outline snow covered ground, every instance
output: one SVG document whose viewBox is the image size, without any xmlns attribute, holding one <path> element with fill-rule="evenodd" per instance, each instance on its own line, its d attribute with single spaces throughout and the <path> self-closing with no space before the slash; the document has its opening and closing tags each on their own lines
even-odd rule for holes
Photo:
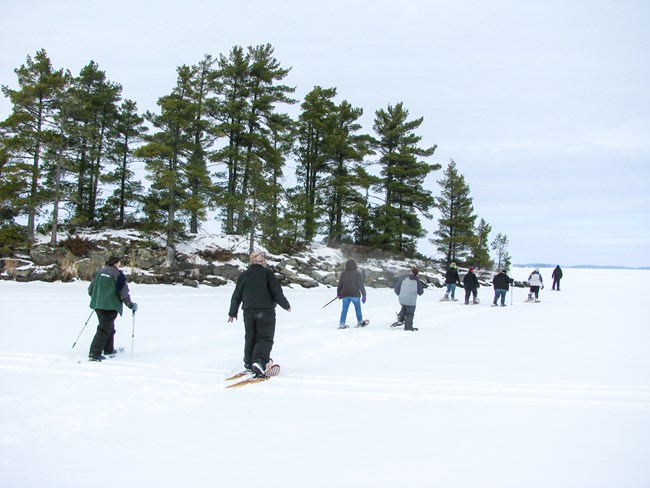
<svg viewBox="0 0 650 488">
<path fill-rule="evenodd" d="M 650 335 L 647 293 L 638 285 L 649 282 L 649 271 L 566 269 L 561 292 L 550 291 L 550 270 L 541 270 L 547 284 L 537 304 L 524 304 L 525 290 L 516 289 L 506 308 L 490 308 L 492 291 L 481 287 L 479 306 L 439 302 L 443 290 L 427 289 L 417 305 L 414 334 L 389 327 L 399 306 L 391 289 L 369 289 L 364 315 L 372 321 L 368 328 L 337 330 L 340 301 L 321 309 L 336 294 L 334 289 L 284 289 L 294 311 L 279 310 L 274 358 L 283 373 L 267 382 L 233 390 L 224 389 L 224 378 L 242 365 L 243 323 L 225 323 L 232 287 L 194 289 L 180 286 L 131 285 L 132 297 L 141 306 L 134 320 L 127 314 L 117 320 L 117 344 L 127 349 L 120 356 L 100 363 L 88 363 L 85 356 L 97 322 L 92 317 L 75 348 L 71 348 L 89 315 L 86 282 L 63 284 L 0 282 L 0 485 L 4 488 L 33 487 L 243 487 L 286 488 L 351 487 L 647 488 L 650 484 Z M 527 279 L 530 269 L 514 269 L 515 279 Z"/>
</svg>

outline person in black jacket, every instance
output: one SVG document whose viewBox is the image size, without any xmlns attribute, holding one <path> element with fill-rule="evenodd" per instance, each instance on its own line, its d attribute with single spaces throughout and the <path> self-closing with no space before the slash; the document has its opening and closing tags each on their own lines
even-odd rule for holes
<svg viewBox="0 0 650 488">
<path fill-rule="evenodd" d="M 346 324 L 347 313 L 351 303 L 354 305 L 356 314 L 357 323 L 357 327 L 364 327 L 368 322 L 364 320 L 361 308 L 361 303 L 366 303 L 366 292 L 361 274 L 358 270 L 356 262 L 351 259 L 346 262 L 345 268 L 340 277 L 337 289 L 337 297 L 342 300 L 342 309 L 339 322 L 339 329 L 349 328 Z"/>
<path fill-rule="evenodd" d="M 469 301 L 470 295 L 473 295 L 473 303 L 478 304 L 477 292 L 480 285 L 477 276 L 475 275 L 474 268 L 469 268 L 468 272 L 465 276 L 463 280 L 464 287 L 465 291 L 465 304 L 468 305 Z"/>
<path fill-rule="evenodd" d="M 445 278 L 446 290 L 443 300 L 447 300 L 458 301 L 455 298 L 455 292 L 456 286 L 460 284 L 460 277 L 458 272 L 456 263 L 452 262 L 446 272 Z"/>
<path fill-rule="evenodd" d="M 245 328 L 244 367 L 258 377 L 265 376 L 274 340 L 276 320 L 275 309 L 277 305 L 290 312 L 291 308 L 280 284 L 271 269 L 266 266 L 266 261 L 263 253 L 255 251 L 250 256 L 250 267 L 239 275 L 231 300 L 228 321 L 230 323 L 237 319 L 239 306 L 243 303 L 244 324 Z"/>
<path fill-rule="evenodd" d="M 562 277 L 563 274 L 561 269 L 559 265 L 558 264 L 552 273 L 553 282 L 552 286 L 552 290 L 555 290 L 560 291 L 560 281 Z"/>
<path fill-rule="evenodd" d="M 497 270 L 498 274 L 493 278 L 493 284 L 495 291 L 494 301 L 492 306 L 497 306 L 497 302 L 500 297 L 500 306 L 505 307 L 505 298 L 507 293 L 509 289 L 509 285 L 514 281 L 506 274 L 505 270 Z"/>
</svg>

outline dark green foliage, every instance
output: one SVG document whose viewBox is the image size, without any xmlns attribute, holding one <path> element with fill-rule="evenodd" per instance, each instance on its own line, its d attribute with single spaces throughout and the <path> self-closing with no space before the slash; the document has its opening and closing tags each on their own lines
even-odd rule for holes
<svg viewBox="0 0 650 488">
<path fill-rule="evenodd" d="M 494 264 L 490 256 L 489 247 L 489 235 L 492 229 L 491 225 L 487 223 L 484 219 L 481 219 L 475 230 L 476 239 L 471 248 L 471 256 L 468 263 L 477 268 L 484 269 L 491 269 Z"/>
<path fill-rule="evenodd" d="M 441 166 L 426 161 L 437 149 L 420 147 L 422 137 L 417 133 L 424 119 L 411 120 L 402 103 L 375 111 L 374 138 L 363 132 L 360 122 L 363 110 L 346 101 L 336 102 L 337 89 L 317 86 L 305 96 L 295 120 L 282 110 L 297 101 L 289 97 L 296 89 L 283 83 L 290 70 L 281 66 L 270 43 L 246 48 L 235 46 L 227 55 L 205 56 L 197 65 L 177 67 L 177 83 L 169 94 L 159 97 L 157 113 L 138 114 L 136 102 L 122 99 L 122 86 L 111 81 L 93 60 L 76 75 L 54 69 L 45 51 L 39 51 L 17 70 L 18 89 L 1 88 L 12 106 L 12 114 L 0 124 L 0 224 L 5 228 L 26 219 L 26 238 L 33 240 L 37 225 L 51 232 L 54 245 L 59 224 L 95 227 L 133 227 L 165 233 L 169 267 L 174 263 L 176 242 L 188 235 L 197 233 L 211 211 L 219 211 L 224 232 L 249 236 L 251 249 L 256 241 L 276 253 L 299 250 L 321 234 L 331 244 L 350 243 L 415 256 L 417 240 L 426 234 L 421 219 L 430 218 L 437 201 L 424 185 L 425 178 Z M 482 222 L 475 230 L 470 198 L 465 222 L 455 210 L 464 202 L 453 202 L 454 213 L 440 223 L 450 229 L 444 252 L 455 259 L 470 258 L 476 266 L 488 266 L 487 238 L 491 228 Z M 11 227 L 6 242 L 19 242 L 22 229 Z M 149 184 L 146 190 L 137 171 L 143 162 Z M 464 195 L 462 190 L 451 188 L 452 195 Z M 285 174 L 288 166 L 295 174 Z"/>
<path fill-rule="evenodd" d="M 75 176 L 76 187 L 70 195 L 69 207 L 73 213 L 72 223 L 83 225 L 92 225 L 96 223 L 97 213 L 100 202 L 100 182 L 104 173 L 105 159 L 112 141 L 119 118 L 119 105 L 122 87 L 108 80 L 104 71 L 100 70 L 98 65 L 91 61 L 74 79 L 67 95 L 68 113 L 72 121 L 69 130 L 70 170 Z"/>
<path fill-rule="evenodd" d="M 29 248 L 31 246 L 31 242 L 29 241 L 26 227 L 20 226 L 12 223 L 10 224 L 0 226 L 0 255 L 9 255 L 13 250 Z"/>
<path fill-rule="evenodd" d="M 18 184 L 23 190 L 13 195 L 12 202 L 19 213 L 27 216 L 27 236 L 30 241 L 34 240 L 37 216 L 50 197 L 43 185 L 43 155 L 50 145 L 56 144 L 56 129 L 54 118 L 65 83 L 65 76 L 63 70 L 54 70 L 46 52 L 42 50 L 37 52 L 34 58 L 27 56 L 26 64 L 15 70 L 18 80 L 19 89 L 15 91 L 3 85 L 2 91 L 12 105 L 12 114 L 1 124 L 2 138 L 2 156 L 5 161 L 4 165 L 5 180 L 12 185 Z"/>
<path fill-rule="evenodd" d="M 431 218 L 430 212 L 434 205 L 434 199 L 430 191 L 424 189 L 424 179 L 433 171 L 440 169 L 440 164 L 431 164 L 419 159 L 431 156 L 435 153 L 436 146 L 424 149 L 419 146 L 422 137 L 414 133 L 423 122 L 422 118 L 408 121 L 409 113 L 400 103 L 393 107 L 389 105 L 387 109 L 377 110 L 374 125 L 377 138 L 372 145 L 373 149 L 380 154 L 381 178 L 373 187 L 385 195 L 384 204 L 376 208 L 374 214 L 374 234 L 370 240 L 371 244 L 385 250 L 412 255 L 416 250 L 416 239 L 426 235 L 419 216 Z"/>
<path fill-rule="evenodd" d="M 278 104 L 291 104 L 296 102 L 288 96 L 296 89 L 280 83 L 289 73 L 273 55 L 274 48 L 269 44 L 244 49 L 238 46 L 232 49 L 228 57 L 221 56 L 218 62 L 217 85 L 218 105 L 214 113 L 216 131 L 225 137 L 227 143 L 213 154 L 213 160 L 225 165 L 227 169 L 227 179 L 218 201 L 224 206 L 223 222 L 226 233 L 251 234 L 251 246 L 258 228 L 263 229 L 278 219 L 280 180 L 286 155 L 291 145 L 292 129 L 288 118 L 277 112 Z"/>
<path fill-rule="evenodd" d="M 140 181 L 134 179 L 135 175 L 131 167 L 134 160 L 133 152 L 135 147 L 140 144 L 147 129 L 144 125 L 144 118 L 137 113 L 137 104 L 130 100 L 125 100 L 119 108 L 117 121 L 114 130 L 114 135 L 106 161 L 113 167 L 112 171 L 105 172 L 102 176 L 102 181 L 106 184 L 113 186 L 114 190 L 99 210 L 100 220 L 103 225 L 115 227 L 124 227 L 128 220 L 127 209 L 134 209 L 138 208 L 143 199 L 143 186 Z"/>
<path fill-rule="evenodd" d="M 447 262 L 465 263 L 471 250 L 477 247 L 479 242 L 474 229 L 476 217 L 470 195 L 470 188 L 466 183 L 463 175 L 458 173 L 455 163 L 452 159 L 444 173 L 444 178 L 438 182 L 441 187 L 441 195 L 435 199 L 440 215 L 438 230 L 434 234 L 438 237 L 430 240 L 437 246 L 438 251 L 444 254 Z"/>
</svg>

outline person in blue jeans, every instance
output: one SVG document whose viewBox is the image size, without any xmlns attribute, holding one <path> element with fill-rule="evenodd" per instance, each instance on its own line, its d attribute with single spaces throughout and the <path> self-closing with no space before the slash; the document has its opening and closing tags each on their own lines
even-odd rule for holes
<svg viewBox="0 0 650 488">
<path fill-rule="evenodd" d="M 460 284 L 460 277 L 458 272 L 456 263 L 452 262 L 446 272 L 445 278 L 446 292 L 443 298 L 443 302 L 445 300 L 458 301 L 455 298 L 455 292 L 457 284 Z"/>
<path fill-rule="evenodd" d="M 509 289 L 510 284 L 514 281 L 506 274 L 505 270 L 496 270 L 498 271 L 497 275 L 493 279 L 493 285 L 495 292 L 493 303 L 493 307 L 498 305 L 497 301 L 498 302 L 500 298 L 500 307 L 506 307 L 505 301 L 506 295 Z"/>
<path fill-rule="evenodd" d="M 361 304 L 366 302 L 366 291 L 363 283 L 363 279 L 355 261 L 351 259 L 346 262 L 345 268 L 340 277 L 337 292 L 337 297 L 342 300 L 342 309 L 339 324 L 339 329 L 343 329 L 347 328 L 346 321 L 348 311 L 350 304 L 354 305 L 358 327 L 367 325 L 368 321 L 363 319 Z"/>
</svg>

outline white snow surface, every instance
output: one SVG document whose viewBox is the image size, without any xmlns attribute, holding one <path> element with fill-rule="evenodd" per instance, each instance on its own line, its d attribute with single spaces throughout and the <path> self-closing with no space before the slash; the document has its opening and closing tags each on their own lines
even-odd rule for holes
<svg viewBox="0 0 650 488">
<path fill-rule="evenodd" d="M 99 364 L 85 361 L 97 321 L 88 309 L 87 282 L 56 283 L 0 281 L 0 378 L 0 485 L 4 488 L 33 487 L 159 487 L 361 488 L 365 487 L 640 488 L 650 487 L 650 337 L 647 294 L 640 285 L 649 282 L 649 271 L 565 269 L 561 292 L 550 291 L 550 269 L 541 271 L 546 283 L 539 303 L 523 303 L 527 291 L 516 288 L 504 308 L 491 308 L 492 289 L 480 288 L 481 305 L 439 301 L 444 291 L 430 287 L 418 301 L 414 333 L 390 327 L 399 305 L 391 289 L 369 289 L 363 315 L 371 321 L 369 327 L 337 330 L 341 302 L 322 308 L 336 293 L 331 287 L 284 289 L 293 311 L 278 310 L 274 360 L 283 367 L 280 376 L 238 389 L 225 389 L 225 378 L 242 366 L 243 322 L 226 323 L 232 285 L 217 288 L 130 284 L 132 297 L 140 307 L 134 319 L 128 310 L 116 322 L 116 344 L 126 351 Z M 529 269 L 514 269 L 513 277 L 526 280 Z M 355 323 L 351 308 L 347 324 Z"/>
</svg>

